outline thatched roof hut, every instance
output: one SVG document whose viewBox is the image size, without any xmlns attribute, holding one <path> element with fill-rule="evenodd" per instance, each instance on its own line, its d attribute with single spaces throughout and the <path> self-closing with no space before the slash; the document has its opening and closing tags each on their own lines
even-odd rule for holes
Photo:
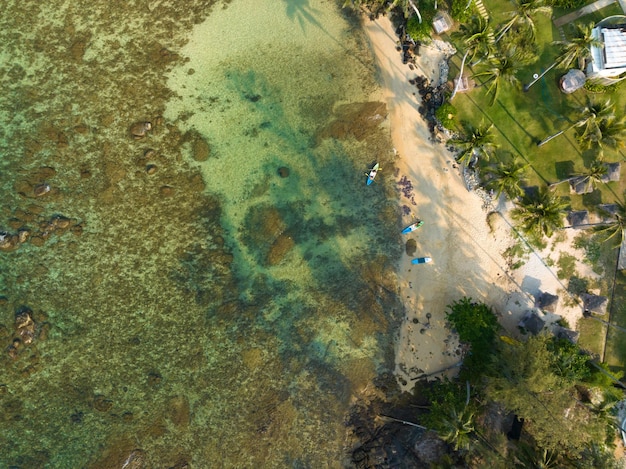
<svg viewBox="0 0 626 469">
<path fill-rule="evenodd" d="M 543 329 L 546 322 L 544 318 L 542 313 L 540 313 L 535 310 L 529 310 L 522 319 L 519 323 L 519 326 L 525 329 L 529 332 L 535 335 L 539 334 Z"/>
<path fill-rule="evenodd" d="M 580 195 L 593 192 L 594 188 L 592 184 L 590 184 L 589 178 L 585 176 L 577 176 L 569 179 L 570 188 L 570 192 L 575 193 Z"/>
<path fill-rule="evenodd" d="M 577 331 L 565 328 L 561 326 L 556 326 L 554 329 L 554 334 L 556 338 L 569 340 L 571 343 L 576 344 L 578 340 L 580 333 Z"/>
<path fill-rule="evenodd" d="M 567 219 L 571 226 L 575 228 L 587 225 L 590 223 L 589 218 L 589 211 L 570 211 L 567 216 Z"/>
<path fill-rule="evenodd" d="M 559 297 L 546 292 L 543 292 L 536 300 L 535 307 L 543 311 L 546 311 L 551 313 L 555 312 L 558 305 Z"/>
<path fill-rule="evenodd" d="M 597 207 L 597 211 L 599 216 L 602 223 L 610 222 L 615 220 L 615 216 L 618 211 L 618 204 L 599 204 Z"/>
<path fill-rule="evenodd" d="M 584 310 L 590 312 L 600 315 L 606 314 L 608 305 L 608 298 L 604 296 L 595 295 L 587 293 L 583 293 L 581 296 L 583 303 Z"/>
<path fill-rule="evenodd" d="M 614 163 L 604 163 L 607 169 L 607 173 L 601 177 L 603 182 L 618 181 L 620 180 L 620 172 L 621 166 L 619 162 Z"/>
</svg>

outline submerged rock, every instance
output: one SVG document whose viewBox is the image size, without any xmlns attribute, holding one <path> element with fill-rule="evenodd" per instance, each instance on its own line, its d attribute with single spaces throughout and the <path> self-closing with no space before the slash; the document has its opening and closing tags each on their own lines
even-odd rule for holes
<svg viewBox="0 0 626 469">
<path fill-rule="evenodd" d="M 417 249 L 417 244 L 415 239 L 410 239 L 406 241 L 405 248 L 406 254 L 409 256 L 413 256 L 415 253 Z"/>
<path fill-rule="evenodd" d="M 336 118 L 325 128 L 319 133 L 318 138 L 322 139 L 327 138 L 345 139 L 351 137 L 362 141 L 372 130 L 380 125 L 387 117 L 387 111 L 386 104 L 382 102 L 365 102 L 363 103 L 356 103 L 339 106 L 335 111 Z"/>
<path fill-rule="evenodd" d="M 132 125 L 130 129 L 130 132 L 133 139 L 138 140 L 144 138 L 147 134 L 152 128 L 152 123 L 145 121 L 147 122 L 138 122 Z"/>
<path fill-rule="evenodd" d="M 30 344 L 34 340 L 35 332 L 35 323 L 32 316 L 32 312 L 29 308 L 24 306 L 19 309 L 16 313 L 15 319 L 16 333 L 21 339 L 24 344 Z"/>
</svg>

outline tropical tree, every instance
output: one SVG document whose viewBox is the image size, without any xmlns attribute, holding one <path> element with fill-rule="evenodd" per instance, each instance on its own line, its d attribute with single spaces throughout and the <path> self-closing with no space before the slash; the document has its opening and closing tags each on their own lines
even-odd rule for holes
<svg viewBox="0 0 626 469">
<path fill-rule="evenodd" d="M 539 13 L 547 15 L 551 15 L 552 8 L 546 4 L 545 0 L 515 0 L 515 9 L 506 14 L 512 18 L 501 28 L 495 42 L 499 42 L 505 34 L 511 30 L 514 26 L 522 24 L 528 27 L 531 32 L 532 37 L 534 38 L 536 34 L 536 28 L 533 17 Z"/>
<path fill-rule="evenodd" d="M 475 77 L 485 76 L 486 78 L 485 84 L 490 83 L 486 94 L 492 93 L 490 105 L 495 103 L 499 91 L 503 82 L 507 82 L 512 85 L 518 83 L 518 80 L 515 74 L 519 70 L 520 64 L 514 57 L 503 55 L 493 57 L 489 60 L 490 65 L 486 70 L 475 75 Z"/>
<path fill-rule="evenodd" d="M 523 196 L 520 201 L 516 202 L 516 207 L 511 212 L 513 219 L 519 222 L 522 230 L 526 233 L 534 235 L 540 238 L 544 236 L 550 237 L 556 229 L 563 227 L 563 212 L 568 204 L 560 197 L 556 195 L 548 188 L 544 186 L 534 193 L 528 193 Z"/>
<path fill-rule="evenodd" d="M 507 162 L 500 161 L 495 165 L 490 166 L 486 170 L 489 178 L 485 185 L 486 190 L 493 190 L 498 198 L 504 192 L 511 201 L 523 195 L 523 191 L 521 187 L 526 172 L 530 165 L 523 162 L 519 157 L 515 157 L 511 161 Z"/>
<path fill-rule="evenodd" d="M 468 406 L 465 406 L 460 412 L 454 407 L 450 409 L 447 415 L 441 419 L 439 434 L 442 439 L 453 446 L 455 451 L 464 450 L 469 450 L 472 442 L 472 435 L 474 431 L 474 413 L 469 410 Z"/>
<path fill-rule="evenodd" d="M 598 39 L 592 36 L 592 32 L 594 25 L 592 23 L 584 25 L 577 24 L 576 36 L 568 41 L 555 41 L 554 43 L 561 46 L 561 53 L 554 62 L 558 68 L 568 68 L 573 63 L 576 61 L 579 69 L 584 69 L 585 60 L 591 56 L 591 47 L 598 47 L 602 46 L 602 42 Z"/>
<path fill-rule="evenodd" d="M 578 108 L 578 119 L 565 129 L 560 131 L 555 134 L 549 136 L 537 144 L 540 146 L 570 130 L 576 126 L 580 129 L 578 135 L 580 140 L 594 137 L 597 141 L 597 135 L 600 130 L 600 123 L 604 120 L 609 119 L 614 117 L 614 106 L 610 100 L 602 101 L 596 100 L 587 96 L 585 106 Z"/>
<path fill-rule="evenodd" d="M 584 133 L 579 134 L 578 142 L 581 147 L 586 150 L 596 146 L 602 147 L 607 146 L 613 148 L 622 147 L 626 136 L 626 122 L 623 118 L 619 118 L 612 116 L 600 120 L 595 127 L 595 132 L 586 134 Z"/>
<path fill-rule="evenodd" d="M 598 229 L 598 231 L 605 235 L 605 242 L 610 240 L 619 235 L 619 240 L 618 247 L 624 241 L 626 228 L 626 206 L 620 202 L 616 202 L 617 209 L 613 215 L 613 220 L 603 227 Z"/>
<path fill-rule="evenodd" d="M 463 134 L 455 138 L 449 140 L 449 142 L 460 150 L 456 158 L 459 163 L 470 164 L 474 164 L 478 158 L 482 157 L 489 160 L 491 153 L 496 148 L 496 144 L 494 143 L 493 124 L 487 125 L 484 123 L 477 127 L 470 124 L 466 124 Z"/>
<path fill-rule="evenodd" d="M 501 344 L 501 353 L 496 355 L 491 369 L 486 377 L 485 397 L 501 403 L 509 410 L 526 420 L 525 428 L 539 448 L 559 452 L 576 457 L 584 448 L 588 441 L 603 441 L 606 436 L 606 426 L 601 420 L 590 414 L 589 410 L 579 405 L 575 398 L 577 383 L 564 379 L 555 372 L 555 357 L 550 345 L 553 339 L 545 333 L 538 336 L 531 336 L 526 340 L 515 345 Z"/>
<path fill-rule="evenodd" d="M 584 171 L 575 174 L 563 180 L 557 182 L 550 185 L 551 188 L 564 182 L 570 182 L 574 181 L 574 184 L 578 187 L 584 184 L 584 193 L 591 192 L 596 189 L 599 184 L 605 182 L 604 178 L 608 171 L 607 165 L 602 161 L 601 157 L 596 157 Z"/>
<path fill-rule="evenodd" d="M 475 15 L 467 22 L 461 24 L 458 32 L 454 33 L 455 36 L 459 37 L 466 46 L 466 50 L 462 59 L 459 75 L 457 79 L 456 84 L 450 99 L 454 98 L 462 81 L 464 68 L 467 58 L 472 62 L 479 56 L 479 61 L 491 54 L 493 41 L 492 36 L 492 32 L 487 20 L 481 16 Z"/>
<path fill-rule="evenodd" d="M 569 41 L 555 41 L 554 44 L 561 46 L 561 53 L 557 56 L 555 60 L 547 69 L 531 82 L 523 87 L 526 92 L 535 83 L 544 76 L 547 72 L 556 67 L 563 68 L 568 68 L 573 62 L 577 62 L 579 69 L 583 69 L 585 60 L 591 56 L 591 47 L 600 47 L 603 43 L 598 39 L 593 37 L 592 32 L 593 24 L 581 25 L 577 24 L 577 29 L 576 36 Z"/>
</svg>

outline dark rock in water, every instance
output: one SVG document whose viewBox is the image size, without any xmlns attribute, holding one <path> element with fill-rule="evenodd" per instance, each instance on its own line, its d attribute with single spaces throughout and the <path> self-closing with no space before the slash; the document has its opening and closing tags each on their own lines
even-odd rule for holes
<svg viewBox="0 0 626 469">
<path fill-rule="evenodd" d="M 174 188 L 166 185 L 167 186 L 162 186 L 159 191 L 161 196 L 164 197 L 170 197 L 174 195 Z"/>
<path fill-rule="evenodd" d="M 413 256 L 415 253 L 417 249 L 417 244 L 415 239 L 410 239 L 406 241 L 405 249 L 408 256 Z"/>
<path fill-rule="evenodd" d="M 190 130 L 184 134 L 183 139 L 184 142 L 189 142 L 191 146 L 191 156 L 194 161 L 201 162 L 206 161 L 210 157 L 211 151 L 209 144 L 206 140 L 198 131 L 194 130 Z"/>
<path fill-rule="evenodd" d="M 288 177 L 290 173 L 289 168 L 285 167 L 281 167 L 278 169 L 278 173 L 281 178 L 286 178 Z"/>
<path fill-rule="evenodd" d="M 209 158 L 210 154 L 210 149 L 209 145 L 203 137 L 198 134 L 194 140 L 192 144 L 192 156 L 194 160 L 200 162 L 205 161 Z"/>
<path fill-rule="evenodd" d="M 284 233 L 279 236 L 271 246 L 268 253 L 267 260 L 267 264 L 271 266 L 279 264 L 284 259 L 288 252 L 292 249 L 295 244 L 292 238 Z"/>
<path fill-rule="evenodd" d="M 137 122 L 130 127 L 130 132 L 133 139 L 138 140 L 144 138 L 147 134 L 152 128 L 152 124 L 149 122 Z"/>
<path fill-rule="evenodd" d="M 175 396 L 169 400 L 168 407 L 168 416 L 170 421 L 177 427 L 187 427 L 191 421 L 190 412 L 190 407 L 188 399 L 184 396 Z"/>
<path fill-rule="evenodd" d="M 32 316 L 32 310 L 25 306 L 20 307 L 16 313 L 15 318 L 16 335 L 20 337 L 23 344 L 27 345 L 31 343 L 34 339 L 35 333 L 35 323 Z"/>
<path fill-rule="evenodd" d="M 106 412 L 110 410 L 113 406 L 113 401 L 112 401 L 104 396 L 100 395 L 96 396 L 95 396 L 94 400 L 93 405 L 95 409 L 101 412 Z"/>
<path fill-rule="evenodd" d="M 33 187 L 33 192 L 35 196 L 36 197 L 40 197 L 50 192 L 51 188 L 49 184 L 45 183 L 40 183 L 42 184 L 38 184 Z"/>
</svg>

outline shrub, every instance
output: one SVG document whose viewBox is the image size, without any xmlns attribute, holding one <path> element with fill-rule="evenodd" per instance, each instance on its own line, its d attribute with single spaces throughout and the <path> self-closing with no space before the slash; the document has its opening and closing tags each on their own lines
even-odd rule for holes
<svg viewBox="0 0 626 469">
<path fill-rule="evenodd" d="M 429 41 L 433 32 L 433 20 L 436 13 L 433 0 L 419 1 L 419 8 L 422 18 L 421 24 L 417 15 L 413 15 L 408 19 L 406 29 L 408 35 L 415 41 Z"/>
<path fill-rule="evenodd" d="M 446 128 L 452 130 L 454 126 L 455 122 L 454 120 L 456 116 L 457 110 L 450 102 L 446 102 L 435 111 L 435 115 L 439 122 Z"/>
</svg>

